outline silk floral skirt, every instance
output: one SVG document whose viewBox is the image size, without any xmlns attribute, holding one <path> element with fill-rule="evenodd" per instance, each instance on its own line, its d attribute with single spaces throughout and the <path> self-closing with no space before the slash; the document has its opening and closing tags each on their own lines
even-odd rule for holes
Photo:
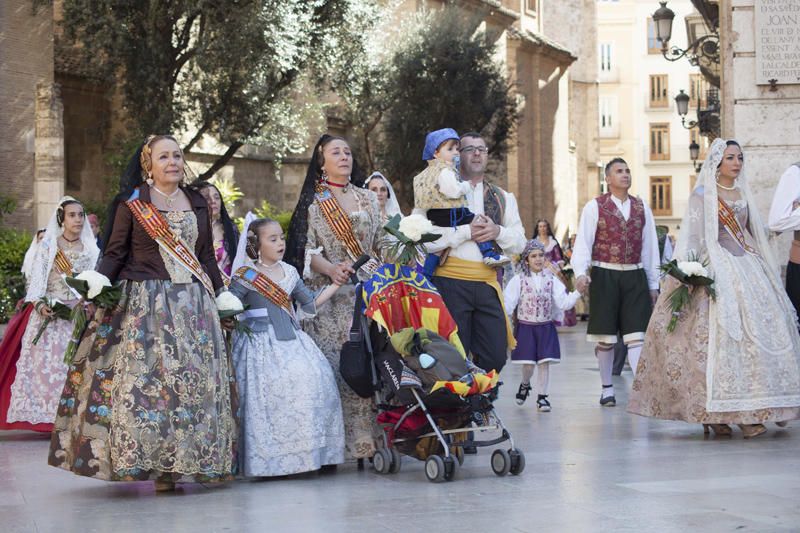
<svg viewBox="0 0 800 533">
<path fill-rule="evenodd" d="M 647 417 L 707 424 L 759 424 L 767 422 L 784 421 L 800 418 L 800 407 L 767 408 L 741 411 L 720 411 L 710 412 L 706 409 L 707 395 L 707 367 L 709 340 L 709 298 L 704 291 L 693 294 L 690 303 L 682 312 L 673 332 L 668 332 L 667 327 L 672 314 L 669 305 L 669 295 L 678 285 L 674 278 L 667 278 L 650 320 L 645 337 L 645 342 L 628 402 L 628 412 Z M 772 364 L 767 360 L 755 360 L 750 363 L 754 366 Z M 739 357 L 748 357 L 743 347 L 737 352 Z"/>
<path fill-rule="evenodd" d="M 232 350 L 240 401 L 240 419 L 242 428 L 239 449 L 240 471 L 246 476 L 278 476 L 318 470 L 321 466 L 339 464 L 344 461 L 344 426 L 338 389 L 330 364 L 308 335 L 299 330 L 295 331 L 296 338 L 292 340 L 278 340 L 271 325 L 268 330 L 235 336 Z"/>
<path fill-rule="evenodd" d="M 157 480 L 180 482 L 204 482 L 229 480 L 234 470 L 234 423 L 231 410 L 229 366 L 215 302 L 200 283 L 176 284 L 169 281 L 148 280 L 142 282 L 126 281 L 120 305 L 113 312 L 100 310 L 89 326 L 70 366 L 58 406 L 48 460 L 50 465 L 69 470 L 78 475 L 113 481 Z"/>
</svg>

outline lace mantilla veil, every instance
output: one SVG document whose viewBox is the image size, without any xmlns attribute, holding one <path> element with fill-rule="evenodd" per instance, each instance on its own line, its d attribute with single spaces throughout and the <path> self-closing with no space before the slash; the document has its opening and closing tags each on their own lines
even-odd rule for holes
<svg viewBox="0 0 800 533">
<path fill-rule="evenodd" d="M 39 246 L 39 242 L 37 237 L 38 231 L 33 234 L 32 241 L 24 257 L 23 264 L 20 271 L 25 277 L 26 283 L 29 283 L 38 251 Z"/>
<path fill-rule="evenodd" d="M 678 258 L 685 260 L 689 251 L 694 250 L 698 254 L 712 243 L 708 251 L 710 255 L 722 250 L 718 243 L 718 223 L 716 175 L 728 141 L 718 138 L 713 141 L 703 165 L 690 199 L 689 207 L 683 219 L 675 254 Z M 743 199 L 747 202 L 750 231 L 758 246 L 758 250 L 772 271 L 779 275 L 780 271 L 768 239 L 768 234 L 757 207 L 746 176 L 746 161 L 736 182 Z M 700 200 L 700 205 L 695 205 L 691 200 L 696 198 Z M 710 209 L 703 208 L 710 205 Z"/>
<path fill-rule="evenodd" d="M 48 281 L 58 247 L 57 240 L 63 233 L 63 228 L 59 226 L 57 219 L 57 208 L 51 216 L 46 229 L 45 234 L 37 249 L 36 258 L 30 270 L 30 284 L 26 294 L 25 301 L 34 303 L 44 297 L 47 291 Z M 89 223 L 85 219 L 80 237 L 84 253 L 89 252 L 92 266 L 96 264 L 99 254 L 99 249 Z M 78 201 L 69 196 L 64 196 L 59 201 L 59 206 L 68 201 Z"/>
<path fill-rule="evenodd" d="M 253 267 L 255 262 L 246 254 L 247 236 L 250 224 L 258 218 L 251 212 L 249 210 L 244 219 L 243 229 L 240 235 L 235 256 L 233 260 L 231 271 L 232 275 L 236 273 L 237 270 L 243 266 Z"/>
<path fill-rule="evenodd" d="M 715 281 L 716 299 L 708 302 L 708 352 L 706 366 L 707 399 L 705 408 L 710 412 L 744 411 L 767 408 L 792 407 L 800 404 L 800 398 L 795 385 L 800 384 L 798 373 L 798 356 L 800 340 L 797 336 L 795 312 L 786 296 L 765 226 L 749 185 L 743 165 L 736 184 L 747 207 L 748 223 L 744 231 L 750 233 L 758 254 L 733 255 L 719 243 L 717 170 L 728 145 L 726 140 L 716 139 L 711 146 L 689 201 L 689 205 L 682 222 L 675 255 L 678 260 L 686 260 L 695 255 L 702 261 L 708 261 L 708 268 Z"/>
<path fill-rule="evenodd" d="M 386 177 L 382 173 L 375 171 L 367 178 L 364 184 L 365 188 L 369 189 L 369 182 L 374 179 L 381 179 L 387 187 L 389 194 L 389 196 L 386 201 L 385 208 L 386 215 L 390 218 L 396 214 L 402 214 L 400 208 L 398 200 L 392 185 Z"/>
<path fill-rule="evenodd" d="M 679 260 L 687 260 L 690 255 L 696 255 L 702 260 L 708 260 L 710 270 L 713 274 L 717 291 L 717 305 L 720 323 L 734 339 L 741 340 L 741 326 L 737 303 L 734 298 L 729 298 L 726 288 L 742 282 L 732 264 L 733 258 L 719 243 L 718 192 L 716 184 L 717 170 L 722 160 L 728 141 L 718 138 L 713 141 L 698 177 L 696 185 L 690 197 L 686 213 L 682 221 L 675 256 Z M 770 274 L 780 285 L 780 271 L 768 239 L 768 234 L 755 201 L 746 176 L 746 160 L 736 182 L 742 197 L 746 201 L 749 221 L 748 228 L 757 246 L 757 250 L 768 268 Z"/>
</svg>

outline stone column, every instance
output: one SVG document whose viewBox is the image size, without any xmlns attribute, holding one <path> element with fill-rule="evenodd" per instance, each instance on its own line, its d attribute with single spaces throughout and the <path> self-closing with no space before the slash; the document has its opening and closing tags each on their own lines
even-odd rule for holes
<svg viewBox="0 0 800 533">
<path fill-rule="evenodd" d="M 52 82 L 39 82 L 36 87 L 35 118 L 34 194 L 36 228 L 45 226 L 64 193 L 65 185 L 65 168 L 63 106 L 59 85 Z"/>
</svg>

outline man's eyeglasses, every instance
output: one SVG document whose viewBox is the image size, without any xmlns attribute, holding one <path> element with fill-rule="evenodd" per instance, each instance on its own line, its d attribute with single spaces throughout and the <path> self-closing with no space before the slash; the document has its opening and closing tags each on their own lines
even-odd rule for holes
<svg viewBox="0 0 800 533">
<path fill-rule="evenodd" d="M 487 154 L 488 152 L 488 148 L 484 146 L 480 147 L 471 146 L 467 146 L 458 150 L 462 153 L 469 154 L 476 152 L 480 154 Z"/>
</svg>

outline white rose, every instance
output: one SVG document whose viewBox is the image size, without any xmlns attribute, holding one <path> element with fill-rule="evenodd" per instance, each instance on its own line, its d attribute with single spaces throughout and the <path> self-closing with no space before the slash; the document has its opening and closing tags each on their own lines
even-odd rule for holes
<svg viewBox="0 0 800 533">
<path fill-rule="evenodd" d="M 425 217 L 418 214 L 413 214 L 409 216 L 402 218 L 398 228 L 400 232 L 413 241 L 419 241 L 423 234 L 433 232 L 433 224 Z"/>
<path fill-rule="evenodd" d="M 690 261 L 678 262 L 678 269 L 680 270 L 688 276 L 702 276 L 707 277 L 708 273 L 707 269 L 697 262 Z"/>
<path fill-rule="evenodd" d="M 87 270 L 77 275 L 76 279 L 84 281 L 88 284 L 88 292 L 87 297 L 91 299 L 95 298 L 102 291 L 104 287 L 111 287 L 112 285 L 109 279 L 104 275 L 93 270 Z"/>
<path fill-rule="evenodd" d="M 219 294 L 215 299 L 218 311 L 229 311 L 238 312 L 243 311 L 244 307 L 241 301 L 233 293 L 226 291 Z"/>
</svg>

